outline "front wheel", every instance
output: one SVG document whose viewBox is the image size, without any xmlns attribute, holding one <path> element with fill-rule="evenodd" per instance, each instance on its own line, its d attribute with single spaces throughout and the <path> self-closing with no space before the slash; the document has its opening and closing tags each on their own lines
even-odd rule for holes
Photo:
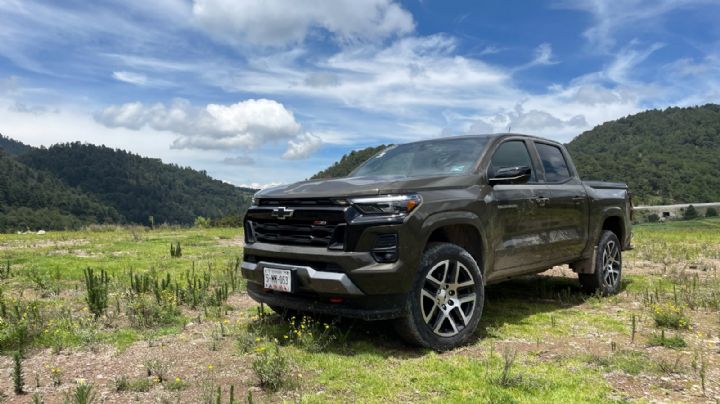
<svg viewBox="0 0 720 404">
<path fill-rule="evenodd" d="M 622 263 L 622 257 L 620 243 L 615 233 L 605 230 L 602 234 L 598 242 L 595 263 L 594 273 L 590 274 L 579 274 L 579 279 L 584 291 L 588 293 L 599 293 L 604 296 L 615 294 L 619 292 L 621 287 Z"/>
<path fill-rule="evenodd" d="M 482 275 L 477 263 L 469 253 L 459 246 L 448 243 L 433 243 L 425 251 L 412 289 L 408 295 L 406 306 L 406 315 L 395 323 L 397 332 L 409 343 L 441 351 L 452 349 L 467 341 L 474 333 L 481 317 L 484 301 L 484 287 Z"/>
</svg>

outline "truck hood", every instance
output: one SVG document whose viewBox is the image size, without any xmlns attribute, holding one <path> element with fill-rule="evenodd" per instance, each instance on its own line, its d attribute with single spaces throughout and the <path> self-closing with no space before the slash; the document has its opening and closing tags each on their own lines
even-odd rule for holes
<svg viewBox="0 0 720 404">
<path fill-rule="evenodd" d="M 464 175 L 460 176 L 406 177 L 400 176 L 367 176 L 305 181 L 283 186 L 274 187 L 260 191 L 257 196 L 263 198 L 316 198 L 372 195 L 407 192 L 419 192 L 425 190 L 456 188 L 466 187 L 479 183 L 477 176 Z"/>
</svg>

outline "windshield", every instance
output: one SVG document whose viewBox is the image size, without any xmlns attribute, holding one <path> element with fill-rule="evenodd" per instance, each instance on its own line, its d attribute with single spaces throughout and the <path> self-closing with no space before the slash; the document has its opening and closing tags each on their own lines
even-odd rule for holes
<svg viewBox="0 0 720 404">
<path fill-rule="evenodd" d="M 468 173 L 473 167 L 488 141 L 488 137 L 473 137 L 469 138 L 445 139 L 441 140 L 406 144 L 392 147 L 381 152 L 367 161 L 354 172 L 351 176 L 405 176 L 462 175 Z"/>
</svg>

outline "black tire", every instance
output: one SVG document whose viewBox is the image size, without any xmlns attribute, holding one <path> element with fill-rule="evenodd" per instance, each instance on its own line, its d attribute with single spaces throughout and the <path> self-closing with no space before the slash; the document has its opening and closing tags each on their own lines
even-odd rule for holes
<svg viewBox="0 0 720 404">
<path fill-rule="evenodd" d="M 616 235 L 612 231 L 604 230 L 597 244 L 597 251 L 594 264 L 594 273 L 590 274 L 579 274 L 579 280 L 582 287 L 585 292 L 591 294 L 599 293 L 603 296 L 606 296 L 618 293 L 621 289 L 622 271 L 622 255 L 620 243 Z"/>
<path fill-rule="evenodd" d="M 395 329 L 404 340 L 411 344 L 441 351 L 452 349 L 466 342 L 474 333 L 481 318 L 484 302 L 484 284 L 482 274 L 477 263 L 469 253 L 457 245 L 448 243 L 431 243 L 424 252 L 416 278 L 406 301 L 405 316 L 395 321 Z"/>
</svg>

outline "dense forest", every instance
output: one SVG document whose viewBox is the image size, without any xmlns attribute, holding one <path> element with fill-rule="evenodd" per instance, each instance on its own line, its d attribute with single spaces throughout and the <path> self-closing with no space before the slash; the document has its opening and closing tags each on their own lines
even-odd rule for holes
<svg viewBox="0 0 720 404">
<path fill-rule="evenodd" d="M 698 203 L 720 201 L 720 105 L 710 104 L 701 107 L 683 108 L 670 108 L 663 110 L 650 110 L 603 124 L 583 133 L 570 142 L 567 146 L 583 179 L 622 181 L 630 186 L 636 204 Z M 327 169 L 320 172 L 311 178 L 344 177 L 365 160 L 379 151 L 383 145 L 350 152 Z"/>
<path fill-rule="evenodd" d="M 343 155 L 341 159 L 328 168 L 317 173 L 311 177 L 311 179 L 334 178 L 346 176 L 358 166 L 383 149 L 390 145 L 380 145 L 380 146 L 364 148 L 365 149 L 351 151 L 350 153 Z"/>
<path fill-rule="evenodd" d="M 670 108 L 663 110 L 650 110 L 600 125 L 578 136 L 567 145 L 583 179 L 616 180 L 628 183 L 637 204 L 695 203 L 720 201 L 720 105 L 709 104 L 701 107 L 683 108 Z"/>
<path fill-rule="evenodd" d="M 84 224 L 99 223 L 118 223 L 122 221 L 122 217 L 115 209 L 104 204 L 95 198 L 65 184 L 50 174 L 30 168 L 18 162 L 6 153 L 0 151 L 0 231 L 35 229 L 55 229 L 76 228 Z"/>
<path fill-rule="evenodd" d="M 158 159 L 145 158 L 122 150 L 80 143 L 59 144 L 48 148 L 34 148 L 1 136 L 0 141 L 0 231 L 35 229 L 53 229 L 74 228 L 93 223 L 125 223 L 148 224 L 192 224 L 199 216 L 225 224 L 230 217 L 234 224 L 249 205 L 254 190 L 237 187 L 209 177 L 205 172 L 163 163 Z"/>
</svg>

